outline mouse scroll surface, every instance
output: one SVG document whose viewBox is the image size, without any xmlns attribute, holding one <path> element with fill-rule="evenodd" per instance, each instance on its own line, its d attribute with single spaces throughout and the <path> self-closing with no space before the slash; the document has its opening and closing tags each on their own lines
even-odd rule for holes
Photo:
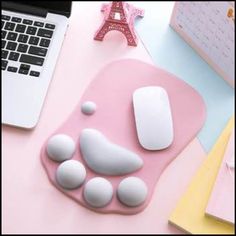
<svg viewBox="0 0 236 236">
<path fill-rule="evenodd" d="M 161 87 L 157 86 L 150 86 L 137 89 L 133 94 L 133 99 L 134 113 L 137 133 L 139 142 L 144 149 L 151 150 L 161 150 L 166 148 L 170 146 L 173 141 L 173 126 L 171 110 L 168 95 L 165 89 Z"/>
</svg>

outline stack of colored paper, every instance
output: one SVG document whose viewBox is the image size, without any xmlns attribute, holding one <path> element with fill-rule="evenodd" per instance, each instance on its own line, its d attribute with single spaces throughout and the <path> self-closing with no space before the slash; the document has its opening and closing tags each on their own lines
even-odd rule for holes
<svg viewBox="0 0 236 236">
<path fill-rule="evenodd" d="M 229 223 L 234 224 L 235 219 L 234 218 L 235 204 L 234 199 L 235 201 L 235 178 L 234 161 L 235 157 L 234 150 L 234 132 L 232 132 L 230 139 L 228 143 L 222 163 L 211 194 L 206 210 L 206 214 L 208 215 Z"/>
<path fill-rule="evenodd" d="M 216 178 L 225 154 L 226 149 L 233 129 L 234 122 L 234 118 L 231 118 L 226 127 L 218 139 L 215 145 L 202 165 L 194 177 L 187 190 L 178 203 L 176 207 L 169 218 L 169 222 L 173 224 L 179 228 L 189 233 L 196 234 L 234 234 L 234 225 L 224 222 L 213 217 L 208 216 L 205 212 L 211 195 L 212 190 L 215 184 Z"/>
</svg>

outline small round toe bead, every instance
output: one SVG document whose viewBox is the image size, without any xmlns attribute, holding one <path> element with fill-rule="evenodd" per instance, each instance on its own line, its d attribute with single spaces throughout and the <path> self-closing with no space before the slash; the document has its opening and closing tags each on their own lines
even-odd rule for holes
<svg viewBox="0 0 236 236">
<path fill-rule="evenodd" d="M 100 177 L 96 177 L 94 178 L 93 178 L 87 182 L 84 188 L 84 198 L 87 203 L 91 206 L 97 208 L 106 206 L 111 201 L 113 194 L 113 188 L 110 182 L 104 178 Z"/>
<path fill-rule="evenodd" d="M 47 153 L 49 158 L 54 161 L 61 162 L 70 159 L 73 155 L 75 151 L 75 144 L 73 140 L 70 136 L 63 134 L 58 134 L 53 136 L 49 139 L 49 140 L 47 144 Z"/>
<path fill-rule="evenodd" d="M 92 115 L 96 110 L 96 104 L 94 102 L 90 101 L 87 101 L 82 104 L 81 109 L 82 113 L 84 113 L 86 115 Z"/>
<path fill-rule="evenodd" d="M 120 182 L 120 183 L 117 190 L 118 197 L 121 202 L 127 206 L 131 207 L 135 207 L 141 205 L 146 199 L 148 191 L 147 187 L 144 181 L 139 178 L 135 177 L 128 177 L 124 179 Z"/>
<path fill-rule="evenodd" d="M 56 179 L 58 184 L 62 187 L 66 189 L 74 189 L 80 187 L 83 183 L 86 177 L 86 171 L 84 165 L 78 161 L 74 160 L 67 160 L 59 165 L 56 172 Z"/>
</svg>

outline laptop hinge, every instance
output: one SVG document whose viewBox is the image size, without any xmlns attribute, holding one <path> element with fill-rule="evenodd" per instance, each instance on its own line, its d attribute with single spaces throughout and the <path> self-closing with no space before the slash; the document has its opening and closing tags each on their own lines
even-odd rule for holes
<svg viewBox="0 0 236 236">
<path fill-rule="evenodd" d="M 22 13 L 29 14 L 36 16 L 44 17 L 44 19 L 47 15 L 47 10 L 42 8 L 28 5 L 20 3 L 8 1 L 2 1 L 2 9 L 11 11 L 18 12 Z"/>
</svg>

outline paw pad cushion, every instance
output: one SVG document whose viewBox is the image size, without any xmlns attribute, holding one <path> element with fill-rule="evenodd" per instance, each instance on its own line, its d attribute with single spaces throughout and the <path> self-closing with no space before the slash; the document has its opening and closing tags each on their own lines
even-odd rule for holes
<svg viewBox="0 0 236 236">
<path fill-rule="evenodd" d="M 81 185 L 82 185 L 85 179 L 86 175 L 86 171 L 83 165 L 79 161 L 73 160 L 67 160 L 59 165 L 56 172 L 56 179 L 58 184 L 62 187 L 66 189 L 73 189 L 77 188 Z"/>
<path fill-rule="evenodd" d="M 63 134 L 58 134 L 51 137 L 47 144 L 47 153 L 50 159 L 51 159 L 55 161 L 60 162 L 70 159 L 75 151 L 75 144 L 72 138 L 67 135 Z"/>
<path fill-rule="evenodd" d="M 148 189 L 145 183 L 140 178 L 134 177 L 128 177 L 121 181 L 118 187 L 117 193 L 118 195 L 119 200 L 126 205 L 132 207 L 138 206 L 142 204 L 145 200 L 147 195 Z"/>
<path fill-rule="evenodd" d="M 90 179 L 86 184 L 84 188 L 84 197 L 86 201 L 90 206 L 95 207 L 103 207 L 107 205 L 111 200 L 113 195 L 113 188 L 110 182 L 104 178 L 100 177 L 97 177 Z"/>
<path fill-rule="evenodd" d="M 79 143 L 80 143 L 80 149 L 83 157 L 88 166 L 95 172 L 100 174 L 109 175 L 121 175 L 131 173 L 141 168 L 143 164 L 142 159 L 136 154 L 116 144 L 112 143 L 101 133 L 97 130 L 93 129 L 85 129 L 81 131 Z"/>
</svg>

